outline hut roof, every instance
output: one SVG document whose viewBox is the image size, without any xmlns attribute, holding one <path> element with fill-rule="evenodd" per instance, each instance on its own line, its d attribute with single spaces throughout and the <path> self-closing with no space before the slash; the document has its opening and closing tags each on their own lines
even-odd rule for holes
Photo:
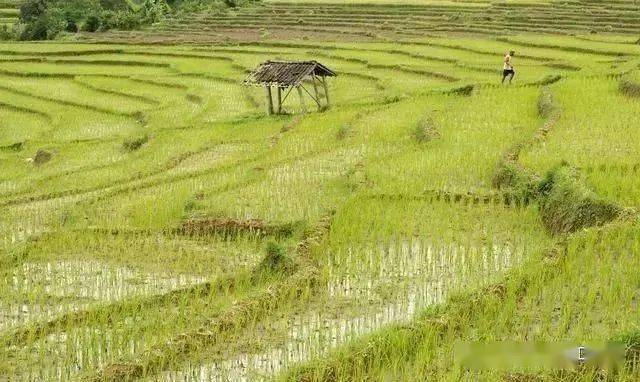
<svg viewBox="0 0 640 382">
<path fill-rule="evenodd" d="M 320 63 L 316 61 L 266 61 L 251 72 L 244 82 L 247 85 L 265 85 L 288 86 L 296 86 L 300 84 L 306 76 L 313 74 L 320 76 L 336 76 L 336 73 Z"/>
</svg>

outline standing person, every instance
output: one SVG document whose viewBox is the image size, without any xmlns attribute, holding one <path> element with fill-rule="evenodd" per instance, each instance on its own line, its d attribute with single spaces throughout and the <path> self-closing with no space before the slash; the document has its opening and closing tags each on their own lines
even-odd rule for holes
<svg viewBox="0 0 640 382">
<path fill-rule="evenodd" d="M 512 57 L 515 53 L 515 51 L 510 51 L 506 53 L 504 58 L 503 73 L 502 84 L 508 76 L 509 78 L 509 82 L 510 84 L 512 80 L 515 75 L 515 73 L 511 60 Z"/>
</svg>

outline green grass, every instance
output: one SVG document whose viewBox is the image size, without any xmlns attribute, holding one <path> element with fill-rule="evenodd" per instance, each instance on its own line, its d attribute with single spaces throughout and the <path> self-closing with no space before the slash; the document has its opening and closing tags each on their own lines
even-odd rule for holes
<svg viewBox="0 0 640 382">
<path fill-rule="evenodd" d="M 396 43 L 274 39 L 240 44 L 160 45 L 65 43 L 2 43 L 0 49 L 0 372 L 10 380 L 230 380 L 270 378 L 289 380 L 459 380 L 465 376 L 452 359 L 458 341 L 542 341 L 547 343 L 606 341 L 637 331 L 638 187 L 637 98 L 619 90 L 621 79 L 637 83 L 640 59 L 627 39 L 611 36 L 557 37 L 520 34 L 508 40 L 465 36 L 421 38 Z M 283 115 L 267 116 L 264 88 L 242 86 L 247 71 L 270 58 L 294 60 L 318 59 L 339 74 L 328 80 L 331 107 L 318 111 L 312 98 L 305 94 L 306 114 L 294 90 L 286 100 Z M 500 85 L 503 53 L 512 48 L 517 75 L 512 85 Z M 478 372 L 477 380 L 502 380 L 517 370 Z M 495 182 L 507 165 L 514 182 Z M 41 149 L 52 154 L 45 164 L 33 160 Z M 411 5 L 393 7 L 399 13 L 425 9 Z M 536 370 L 533 376 L 554 380 L 553 372 Z M 619 379 L 635 380 L 636 370 L 626 369 Z M 428 3 L 449 10 L 455 3 Z M 501 8 L 501 4 L 472 3 L 476 6 Z M 351 3 L 328 8 L 356 9 Z M 370 5 L 384 14 L 386 5 Z"/>
<path fill-rule="evenodd" d="M 540 172 L 544 172 L 563 160 L 582 169 L 588 183 L 599 195 L 628 206 L 638 206 L 638 198 L 633 171 L 638 148 L 634 136 L 635 132 L 632 128 L 639 105 L 635 99 L 627 97 L 619 92 L 617 80 L 612 79 L 590 80 L 576 79 L 555 85 L 553 89 L 562 112 L 561 117 L 545 145 L 526 152 L 523 158 L 524 163 Z M 615 104 L 617 108 L 609 113 L 603 113 L 597 110 L 607 104 Z M 579 96 L 573 92 L 575 88 L 583 89 Z M 565 145 L 568 140 L 572 141 L 572 145 Z"/>
</svg>

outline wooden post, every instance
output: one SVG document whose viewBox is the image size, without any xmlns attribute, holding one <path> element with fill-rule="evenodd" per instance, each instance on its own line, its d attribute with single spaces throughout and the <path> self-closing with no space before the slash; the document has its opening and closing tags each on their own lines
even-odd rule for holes
<svg viewBox="0 0 640 382">
<path fill-rule="evenodd" d="M 322 76 L 322 81 L 325 93 L 326 102 L 326 106 L 329 107 L 330 107 L 330 103 L 329 92 L 326 80 L 326 77 Z"/>
<path fill-rule="evenodd" d="M 300 85 L 298 85 L 297 88 L 299 96 L 302 109 L 305 114 L 307 111 L 302 89 Z"/>
<path fill-rule="evenodd" d="M 267 99 L 268 115 L 272 115 L 274 113 L 273 106 L 273 102 L 272 98 L 271 89 L 270 85 L 266 85 L 266 93 Z"/>
<path fill-rule="evenodd" d="M 280 114 L 282 113 L 282 89 L 279 85 L 277 88 L 277 113 Z"/>
<path fill-rule="evenodd" d="M 316 101 L 318 107 L 318 111 L 322 110 L 321 109 L 320 96 L 319 98 L 318 88 L 316 82 L 316 78 L 315 74 L 312 78 Z"/>
</svg>

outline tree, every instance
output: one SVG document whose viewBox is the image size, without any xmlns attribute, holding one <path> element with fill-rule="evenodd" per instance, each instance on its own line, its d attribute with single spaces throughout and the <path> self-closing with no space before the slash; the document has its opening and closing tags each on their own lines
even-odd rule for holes
<svg viewBox="0 0 640 382">
<path fill-rule="evenodd" d="M 33 22 L 42 16 L 43 16 L 48 7 L 52 2 L 51 0 L 26 0 L 20 7 L 20 18 L 22 22 L 27 23 Z"/>
<path fill-rule="evenodd" d="M 77 32 L 81 26 L 85 25 L 90 17 L 101 14 L 102 10 L 99 0 L 27 0 L 23 4 L 20 9 L 21 14 L 20 18 L 25 25 L 25 29 L 21 36 L 22 39 L 35 40 L 51 39 L 56 37 L 61 31 L 73 32 Z"/>
<path fill-rule="evenodd" d="M 167 0 L 145 0 L 141 8 L 141 11 L 143 15 L 143 19 L 147 22 L 152 23 L 157 22 L 164 19 L 165 15 L 170 11 L 170 8 L 166 1 Z"/>
</svg>

